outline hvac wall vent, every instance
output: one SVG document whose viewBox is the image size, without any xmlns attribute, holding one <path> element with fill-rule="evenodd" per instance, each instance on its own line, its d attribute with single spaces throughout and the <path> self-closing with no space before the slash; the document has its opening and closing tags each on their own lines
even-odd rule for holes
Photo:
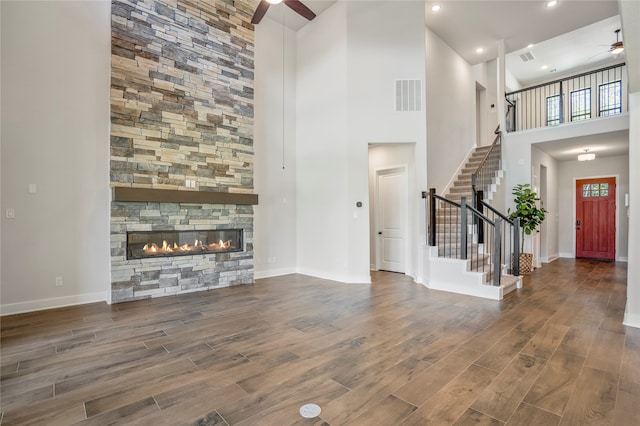
<svg viewBox="0 0 640 426">
<path fill-rule="evenodd" d="M 395 112 L 409 112 L 422 111 L 422 80 L 395 80 Z"/>
<path fill-rule="evenodd" d="M 535 58 L 532 52 L 530 51 L 529 51 L 519 55 L 521 59 L 523 62 L 527 62 L 532 60 L 535 59 Z"/>
</svg>

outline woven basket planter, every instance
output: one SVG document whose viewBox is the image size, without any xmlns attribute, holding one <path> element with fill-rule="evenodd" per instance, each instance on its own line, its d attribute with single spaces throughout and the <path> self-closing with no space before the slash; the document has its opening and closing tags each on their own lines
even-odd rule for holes
<svg viewBox="0 0 640 426">
<path fill-rule="evenodd" d="M 529 253 L 520 253 L 519 256 L 519 271 L 521 275 L 524 274 L 528 274 L 532 273 L 533 269 L 532 261 L 533 259 L 533 254 Z"/>
</svg>

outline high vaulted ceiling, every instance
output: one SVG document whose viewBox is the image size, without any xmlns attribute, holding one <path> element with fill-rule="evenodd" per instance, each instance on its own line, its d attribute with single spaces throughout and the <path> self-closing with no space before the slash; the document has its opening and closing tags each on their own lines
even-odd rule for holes
<svg viewBox="0 0 640 426">
<path fill-rule="evenodd" d="M 499 41 L 504 40 L 508 71 L 524 86 L 556 78 L 582 69 L 624 60 L 608 53 L 609 46 L 616 41 L 615 29 L 621 29 L 617 0 L 559 0 L 554 7 L 546 7 L 547 0 L 510 0 L 496 1 L 474 0 L 427 0 L 425 12 L 427 26 L 468 62 L 473 65 L 497 58 Z M 530 51 L 535 59 L 524 64 L 519 55 Z M 438 4 L 442 7 L 437 12 L 431 11 L 434 4 Z M 476 48 L 484 48 L 482 53 L 477 53 Z"/>
<path fill-rule="evenodd" d="M 633 71 L 640 69 L 640 0 L 559 0 L 554 8 L 545 7 L 548 0 L 439 0 L 435 1 L 427 0 L 425 4 L 425 21 L 427 26 L 470 64 L 474 65 L 497 58 L 499 41 L 504 39 L 507 69 L 524 87 L 573 74 L 582 70 L 625 61 Z M 561 161 L 574 160 L 577 154 L 584 149 L 586 140 L 582 138 L 538 144 L 539 148 Z M 628 152 L 628 131 L 609 135 L 606 149 L 599 146 L 600 137 L 594 137 L 593 148 L 599 156 L 623 155 Z M 301 28 L 308 22 L 283 5 L 276 5 L 269 8 L 268 16 L 295 31 Z M 301 0 L 318 15 L 336 2 L 335 0 Z M 625 53 L 614 57 L 609 51 L 611 44 L 616 41 L 615 29 L 623 28 L 619 38 L 624 41 Z M 631 92 L 640 90 L 640 73 L 629 73 L 629 87 Z M 535 59 L 524 63 L 519 55 L 530 51 Z M 431 8 L 435 4 L 442 6 L 438 12 L 433 12 Z M 484 47 L 482 54 L 475 51 L 478 47 Z M 342 0 L 347 1 L 372 1 L 368 0 Z"/>
<path fill-rule="evenodd" d="M 439 0 L 426 2 L 426 25 L 472 65 L 497 57 L 497 45 L 500 40 L 505 40 L 506 54 L 524 48 L 529 44 L 536 44 L 610 17 L 618 15 L 618 7 L 617 0 L 559 0 L 555 7 L 547 7 L 545 0 L 530 1 L 526 0 L 492 1 L 476 0 Z M 435 4 L 441 4 L 441 9 L 434 13 L 430 8 Z M 486 50 L 480 54 L 476 53 L 476 48 L 482 46 Z"/>
<path fill-rule="evenodd" d="M 615 41 L 615 29 L 621 28 L 617 0 L 559 0 L 555 7 L 547 8 L 545 0 L 434 0 L 425 1 L 425 22 L 428 27 L 468 62 L 473 65 L 498 57 L 498 43 L 504 39 L 508 69 L 523 86 L 555 78 L 578 69 L 625 60 L 624 56 L 615 57 L 607 53 L 610 45 Z M 270 6 L 267 16 L 296 31 L 309 22 L 281 4 Z M 336 2 L 335 0 L 301 0 L 318 15 Z M 519 55 L 530 50 L 536 59 L 525 64 L 520 60 Z M 442 6 L 438 12 L 433 12 L 431 8 L 436 4 Z M 475 52 L 478 47 L 485 48 L 482 53 Z M 620 0 L 624 2 L 634 2 L 639 0 Z M 530 44 L 534 44 L 533 48 L 526 48 Z M 345 0 L 350 1 L 367 1 L 363 0 Z"/>
</svg>

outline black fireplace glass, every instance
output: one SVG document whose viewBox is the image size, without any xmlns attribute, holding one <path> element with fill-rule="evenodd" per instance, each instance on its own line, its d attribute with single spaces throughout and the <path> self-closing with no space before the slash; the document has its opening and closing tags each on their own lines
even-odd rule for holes
<svg viewBox="0 0 640 426">
<path fill-rule="evenodd" d="M 127 232 L 127 259 L 137 259 L 209 254 L 237 252 L 243 251 L 243 229 L 221 229 L 216 230 L 162 231 L 133 231 Z"/>
</svg>

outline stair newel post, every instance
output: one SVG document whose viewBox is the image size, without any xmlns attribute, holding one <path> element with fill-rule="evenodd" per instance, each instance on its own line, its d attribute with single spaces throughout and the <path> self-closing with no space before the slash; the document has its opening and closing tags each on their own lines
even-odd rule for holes
<svg viewBox="0 0 640 426">
<path fill-rule="evenodd" d="M 466 261 L 467 257 L 467 202 L 466 197 L 461 197 L 461 211 L 460 234 L 460 239 L 461 259 Z"/>
<path fill-rule="evenodd" d="M 513 248 L 514 246 L 513 255 L 513 264 L 512 268 L 513 272 L 512 275 L 516 276 L 520 276 L 519 269 L 520 242 L 520 235 L 519 237 L 520 229 L 520 222 L 519 218 L 515 218 L 513 222 L 513 226 L 514 230 L 513 235 Z"/>
<path fill-rule="evenodd" d="M 493 258 L 493 286 L 500 286 L 501 272 L 501 259 L 502 225 L 502 221 L 499 217 L 495 219 L 494 233 L 494 237 Z"/>
<path fill-rule="evenodd" d="M 475 223 L 477 228 L 477 232 L 478 244 L 484 244 L 484 223 L 479 217 L 475 217 Z M 476 204 L 475 208 L 482 214 L 484 213 L 483 208 L 483 191 L 477 191 L 475 199 L 476 199 L 475 204 Z"/>
<path fill-rule="evenodd" d="M 428 204 L 429 210 L 428 215 L 428 245 L 432 247 L 436 245 L 436 213 L 435 192 L 436 192 L 435 188 L 430 188 L 428 195 Z"/>
</svg>

